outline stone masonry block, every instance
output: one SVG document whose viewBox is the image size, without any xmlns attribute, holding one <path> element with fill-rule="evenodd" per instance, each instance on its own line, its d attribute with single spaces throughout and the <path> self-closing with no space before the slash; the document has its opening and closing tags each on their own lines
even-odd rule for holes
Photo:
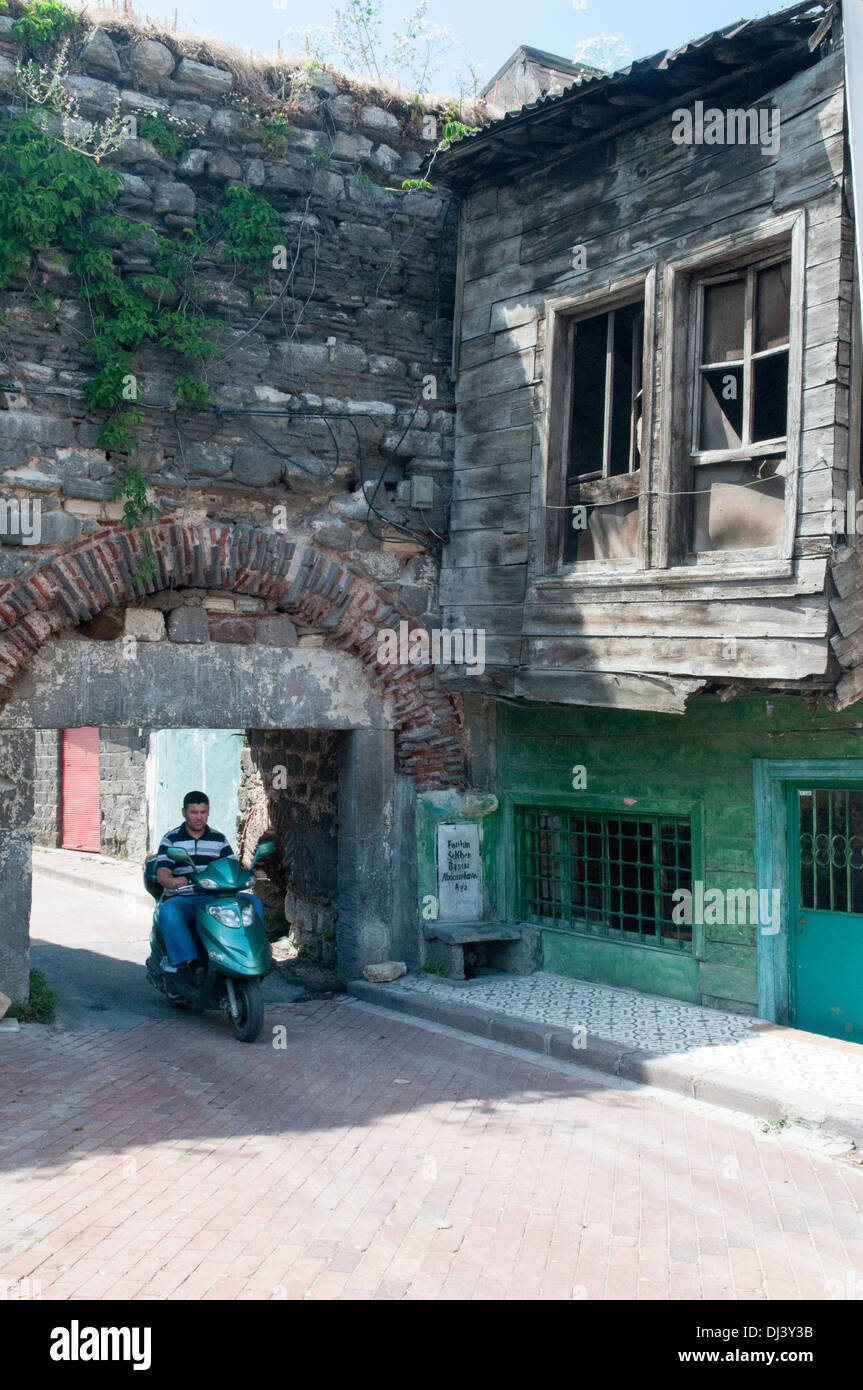
<svg viewBox="0 0 863 1390">
<path fill-rule="evenodd" d="M 150 608 L 140 608 L 130 607 L 125 610 L 124 617 L 124 634 L 134 637 L 138 640 L 150 642 L 163 640 L 165 636 L 165 620 L 163 614 L 157 610 Z"/>
<path fill-rule="evenodd" d="M 168 617 L 167 628 L 169 638 L 173 641 L 183 643 L 206 643 L 209 639 L 209 628 L 206 611 L 200 606 L 189 606 L 185 606 L 173 610 Z"/>
</svg>

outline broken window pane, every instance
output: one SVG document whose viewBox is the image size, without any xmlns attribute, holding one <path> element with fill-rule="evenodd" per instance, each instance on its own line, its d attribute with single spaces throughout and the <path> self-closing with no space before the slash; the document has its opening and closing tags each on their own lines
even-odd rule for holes
<svg viewBox="0 0 863 1390">
<path fill-rule="evenodd" d="M 617 475 L 629 472 L 632 447 L 634 394 L 640 385 L 641 350 L 643 338 L 643 316 L 640 304 L 619 309 L 614 314 L 613 337 L 613 379 L 611 436 L 608 475 Z"/>
<path fill-rule="evenodd" d="M 573 368 L 573 397 L 570 476 L 578 477 L 594 473 L 602 474 L 603 457 L 607 330 L 607 314 L 576 323 Z"/>
<path fill-rule="evenodd" d="M 780 545 L 783 537 L 785 486 L 785 459 L 764 459 L 758 460 L 704 465 L 693 469 L 693 488 L 697 490 L 693 499 L 693 551 L 697 552 L 744 549 Z"/>
<path fill-rule="evenodd" d="M 574 323 L 571 437 L 566 499 L 573 512 L 565 533 L 564 562 L 638 558 L 639 550 L 638 536 L 639 502 L 635 494 L 642 447 L 644 303 L 643 299 Z M 631 484 L 620 485 L 623 476 L 631 478 Z"/>
<path fill-rule="evenodd" d="M 787 431 L 788 376 L 788 352 L 781 352 L 753 360 L 753 392 L 752 435 L 753 441 L 784 438 Z"/>
<path fill-rule="evenodd" d="M 743 415 L 743 368 L 739 366 L 706 370 L 702 374 L 701 422 L 698 448 L 703 451 L 738 448 L 742 441 Z"/>
<path fill-rule="evenodd" d="M 723 284 L 707 286 L 704 291 L 703 318 L 703 340 L 701 362 L 707 364 L 741 360 L 743 356 L 744 334 L 745 278 Z"/>
<path fill-rule="evenodd" d="M 787 345 L 789 340 L 790 286 L 790 260 L 772 266 L 758 273 L 756 291 L 756 317 L 755 348 L 756 352 Z"/>
</svg>

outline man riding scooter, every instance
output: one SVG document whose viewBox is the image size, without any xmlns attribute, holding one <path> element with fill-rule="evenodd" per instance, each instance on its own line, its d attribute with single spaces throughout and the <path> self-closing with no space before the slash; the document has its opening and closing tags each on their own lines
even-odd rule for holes
<svg viewBox="0 0 863 1390">
<path fill-rule="evenodd" d="M 191 929 L 194 925 L 198 907 L 209 895 L 195 892 L 188 878 L 174 873 L 168 849 L 184 849 L 196 870 L 217 859 L 233 857 L 233 851 L 226 837 L 208 825 L 209 799 L 202 791 L 189 791 L 183 799 L 183 823 L 165 835 L 160 844 L 155 862 L 156 878 L 163 891 L 159 907 L 159 920 L 168 960 L 161 965 L 164 973 L 177 975 L 191 985 L 195 985 L 194 971 L 198 961 L 198 949 Z M 252 894 L 238 894 L 252 906 L 262 928 L 264 924 L 263 908 L 259 899 Z M 256 866 L 253 871 L 257 880 L 266 879 L 267 875 Z"/>
</svg>

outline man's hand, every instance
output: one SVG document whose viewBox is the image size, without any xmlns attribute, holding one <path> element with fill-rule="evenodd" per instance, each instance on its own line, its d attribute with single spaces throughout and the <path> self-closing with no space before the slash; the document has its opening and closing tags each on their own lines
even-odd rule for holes
<svg viewBox="0 0 863 1390">
<path fill-rule="evenodd" d="M 257 880 L 262 881 L 268 881 L 269 877 L 265 872 L 255 867 L 253 871 Z"/>
<path fill-rule="evenodd" d="M 190 880 L 182 876 L 176 877 L 170 869 L 163 867 L 157 871 L 156 877 L 158 882 L 163 889 L 177 889 L 186 886 Z"/>
</svg>

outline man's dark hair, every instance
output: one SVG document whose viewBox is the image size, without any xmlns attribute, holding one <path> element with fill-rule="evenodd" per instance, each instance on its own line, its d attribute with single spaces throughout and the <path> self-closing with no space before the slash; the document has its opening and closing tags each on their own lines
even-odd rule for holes
<svg viewBox="0 0 863 1390">
<path fill-rule="evenodd" d="M 190 791 L 185 796 L 183 802 L 183 811 L 191 804 L 205 804 L 209 806 L 209 799 L 206 794 L 200 791 Z"/>
</svg>

